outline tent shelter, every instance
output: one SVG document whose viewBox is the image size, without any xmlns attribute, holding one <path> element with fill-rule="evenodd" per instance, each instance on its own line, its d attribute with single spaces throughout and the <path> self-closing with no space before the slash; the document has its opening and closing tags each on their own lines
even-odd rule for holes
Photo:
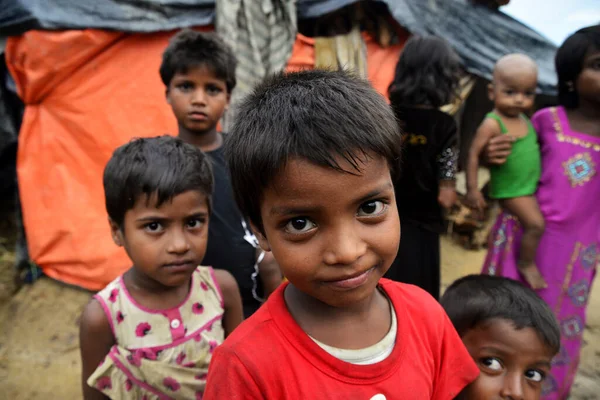
<svg viewBox="0 0 600 400">
<path fill-rule="evenodd" d="M 30 257 L 47 275 L 61 281 L 94 290 L 99 289 L 130 266 L 124 252 L 112 243 L 103 203 L 102 170 L 113 149 L 134 137 L 176 133 L 176 123 L 164 99 L 164 88 L 158 74 L 161 55 L 173 31 L 185 27 L 210 30 L 214 26 L 215 2 L 210 0 L 141 0 L 134 2 L 123 0 L 8 0 L 0 12 L 0 36 L 6 36 L 5 60 L 11 79 L 2 79 L 2 90 L 8 91 L 6 83 L 13 80 L 25 107 L 23 116 L 4 104 L 4 96 L 0 96 L 0 110 L 8 110 L 19 125 L 17 166 L 20 195 Z M 500 12 L 473 5 L 467 0 L 385 0 L 362 2 L 367 10 L 383 10 L 380 19 L 391 26 L 391 38 L 366 32 L 359 35 L 366 65 L 364 73 L 378 90 L 385 95 L 404 42 L 411 33 L 440 35 L 450 41 L 462 58 L 468 73 L 486 79 L 490 77 L 494 60 L 509 52 L 524 52 L 535 58 L 540 66 L 540 92 L 553 96 L 555 82 L 552 59 L 555 50 L 551 43 L 535 32 Z M 313 68 L 322 62 L 321 46 L 328 41 L 310 36 L 309 28 L 354 4 L 358 0 L 298 0 L 296 4 L 299 29 L 286 69 Z M 5 138 L 8 131 L 4 128 L 0 133 Z"/>
</svg>

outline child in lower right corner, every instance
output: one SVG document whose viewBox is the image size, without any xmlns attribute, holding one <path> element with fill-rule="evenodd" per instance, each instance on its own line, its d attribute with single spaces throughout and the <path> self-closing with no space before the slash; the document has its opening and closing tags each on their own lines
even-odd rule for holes
<svg viewBox="0 0 600 400">
<path fill-rule="evenodd" d="M 501 206 L 517 218 L 523 227 L 523 235 L 518 264 L 520 272 L 527 283 L 534 289 L 546 288 L 547 284 L 535 264 L 536 251 L 545 228 L 545 222 L 534 194 L 541 176 L 541 157 L 536 132 L 525 113 L 531 110 L 534 104 L 537 81 L 537 66 L 530 57 L 520 54 L 509 54 L 498 60 L 494 68 L 493 80 L 489 87 L 489 95 L 494 104 L 494 110 L 488 114 L 479 128 L 471 145 L 466 172 L 467 180 L 467 204 L 472 208 L 482 212 L 486 203 L 478 187 L 478 175 L 479 159 L 484 147 L 492 137 L 505 134 L 513 137 L 514 141 L 511 154 L 503 165 L 490 167 L 490 197 L 500 201 Z"/>
<path fill-rule="evenodd" d="M 454 282 L 446 291 L 441 299 L 441 303 L 480 370 L 479 378 L 466 388 L 459 398 L 467 400 L 482 399 L 511 399 L 534 400 L 541 398 L 550 376 L 551 362 L 560 349 L 560 329 L 552 311 L 548 306 L 534 291 L 518 282 L 510 279 L 485 275 L 469 275 Z"/>
</svg>

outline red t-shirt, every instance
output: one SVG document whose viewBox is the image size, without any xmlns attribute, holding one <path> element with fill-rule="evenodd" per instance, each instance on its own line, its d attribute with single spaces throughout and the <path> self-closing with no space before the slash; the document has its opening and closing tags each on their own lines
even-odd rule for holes
<svg viewBox="0 0 600 400">
<path fill-rule="evenodd" d="M 286 307 L 283 295 L 286 284 L 281 286 L 256 313 L 236 329 L 214 353 L 210 364 L 204 400 L 241 399 L 316 399 L 331 400 L 335 399 L 378 400 L 407 399 L 416 400 L 425 399 L 450 400 L 457 396 L 465 386 L 477 378 L 479 371 L 442 308 L 429 294 L 417 287 L 381 279 L 380 286 L 391 300 L 397 317 L 398 327 L 395 346 L 391 354 L 383 361 L 370 365 L 355 365 L 337 359 L 319 347 L 297 324 Z"/>
</svg>

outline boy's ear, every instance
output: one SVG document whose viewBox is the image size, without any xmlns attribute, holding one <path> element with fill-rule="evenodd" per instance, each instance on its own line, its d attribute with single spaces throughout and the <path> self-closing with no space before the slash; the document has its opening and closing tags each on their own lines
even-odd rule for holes
<svg viewBox="0 0 600 400">
<path fill-rule="evenodd" d="M 490 101 L 494 101 L 495 98 L 494 93 L 494 87 L 493 83 L 489 83 L 487 89 L 488 87 L 488 97 Z"/>
<path fill-rule="evenodd" d="M 252 223 L 251 224 L 250 222 L 251 228 L 259 243 L 259 246 L 265 251 L 271 251 L 271 249 L 267 239 L 265 235 Z"/>
<path fill-rule="evenodd" d="M 118 224 L 109 217 L 108 220 L 111 231 L 111 235 L 114 242 L 117 246 L 122 247 L 124 242 L 123 238 L 123 234 L 121 229 Z"/>
<path fill-rule="evenodd" d="M 170 93 L 168 86 L 165 90 L 165 94 L 166 100 L 168 104 L 171 104 Z"/>
<path fill-rule="evenodd" d="M 227 96 L 227 102 L 224 108 L 226 112 L 229 108 L 231 99 L 231 93 L 228 93 Z"/>
</svg>

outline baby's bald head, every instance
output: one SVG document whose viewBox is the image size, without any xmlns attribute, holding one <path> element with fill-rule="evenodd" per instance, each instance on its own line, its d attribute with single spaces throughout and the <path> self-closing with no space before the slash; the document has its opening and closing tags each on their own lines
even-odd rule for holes
<svg viewBox="0 0 600 400">
<path fill-rule="evenodd" d="M 494 68 L 493 75 L 494 81 L 499 80 L 504 80 L 519 77 L 528 77 L 537 80 L 538 68 L 534 60 L 528 56 L 523 54 L 518 54 L 509 54 L 504 56 L 497 61 Z"/>
<path fill-rule="evenodd" d="M 532 108 L 534 104 L 537 83 L 538 69 L 536 63 L 528 56 L 521 54 L 509 54 L 499 59 L 495 66 L 493 74 L 493 80 L 489 87 L 489 98 L 494 102 L 496 110 L 505 116 L 516 117 Z"/>
</svg>

